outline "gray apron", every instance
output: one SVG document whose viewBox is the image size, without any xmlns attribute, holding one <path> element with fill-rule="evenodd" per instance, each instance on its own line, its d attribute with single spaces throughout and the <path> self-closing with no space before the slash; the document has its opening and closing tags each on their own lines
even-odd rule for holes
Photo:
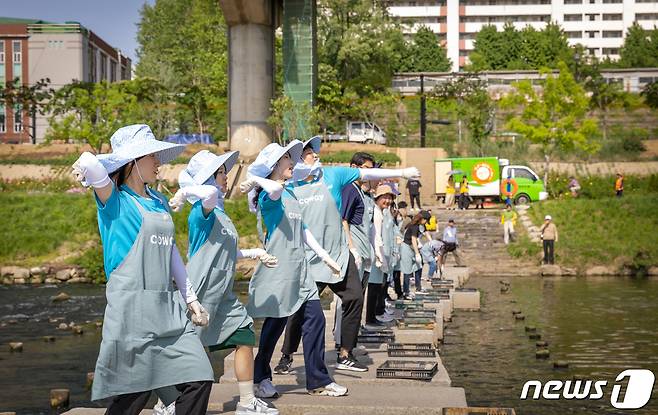
<svg viewBox="0 0 658 415">
<path fill-rule="evenodd" d="M 210 315 L 209 325 L 205 327 L 197 327 L 196 330 L 204 346 L 211 346 L 220 344 L 227 340 L 237 329 L 247 326 L 253 322 L 233 291 L 234 278 L 238 244 L 238 234 L 230 218 L 220 208 L 215 208 L 212 214 L 216 217 L 208 239 L 199 249 L 189 262 L 187 266 L 188 275 L 199 300 Z"/>
<path fill-rule="evenodd" d="M 374 202 L 371 198 L 366 196 L 357 183 L 351 183 L 358 191 L 363 202 L 364 206 L 364 210 L 362 222 L 360 225 L 350 225 L 350 233 L 354 247 L 358 254 L 361 258 L 362 262 L 359 272 L 361 279 L 363 279 L 364 272 L 369 272 L 371 267 L 373 255 L 372 246 L 370 239 L 370 229 L 372 225 L 372 218 L 374 206 Z"/>
<path fill-rule="evenodd" d="M 306 256 L 308 260 L 308 271 L 316 281 L 330 284 L 342 281 L 346 275 L 349 257 L 349 249 L 342 224 L 342 220 L 333 197 L 329 191 L 323 179 L 321 178 L 309 183 L 299 182 L 293 186 L 293 191 L 299 201 L 304 223 L 319 243 L 338 264 L 341 268 L 341 274 L 335 277 L 332 271 L 312 249 L 306 246 Z"/>
<path fill-rule="evenodd" d="M 376 265 L 376 256 L 374 253 L 374 246 L 373 249 L 372 262 L 369 276 L 368 283 L 380 284 L 384 284 L 384 276 L 385 274 L 381 268 Z M 382 218 L 383 216 L 382 225 L 382 239 L 385 240 L 384 233 L 384 223 L 385 219 L 382 211 Z M 385 260 L 388 262 L 388 257 L 385 252 L 386 250 L 385 245 L 383 248 Z M 372 231 L 375 231 L 373 223 L 372 226 Z M 379 208 L 373 205 L 375 210 Z M 373 214 L 374 217 L 374 211 Z"/>
<path fill-rule="evenodd" d="M 171 255 L 174 238 L 174 225 L 171 217 L 168 213 L 148 211 L 130 194 L 142 217 L 142 225 L 133 246 L 119 267 L 113 271 L 106 287 L 107 306 L 105 312 L 100 350 L 96 366 L 92 392 L 92 401 L 118 395 L 151 390 L 183 383 L 199 381 L 213 381 L 213 371 L 202 345 L 186 315 L 180 292 L 174 290 L 170 270 Z"/>
<path fill-rule="evenodd" d="M 403 236 L 401 230 L 401 220 L 396 224 L 394 224 L 395 238 L 394 247 L 393 249 L 396 254 L 397 260 L 394 269 L 396 271 L 401 271 L 401 264 L 400 266 L 401 258 L 401 244 L 404 242 L 398 243 L 398 237 L 401 242 L 403 240 Z"/>
<path fill-rule="evenodd" d="M 399 261 L 397 257 L 396 228 L 390 209 L 385 209 L 383 212 L 383 222 L 382 229 L 383 227 L 384 254 L 388 262 L 389 270 L 394 270 Z"/>
<path fill-rule="evenodd" d="M 278 258 L 278 266 L 274 268 L 268 268 L 259 262 L 250 281 L 249 292 L 249 301 L 246 307 L 249 315 L 255 318 L 275 317 L 273 318 L 287 317 L 295 313 L 306 301 L 319 299 L 317 287 L 312 277 L 307 271 L 307 263 L 304 245 L 302 215 L 299 203 L 290 189 L 285 188 L 281 198 L 284 208 L 283 216 L 265 244 L 265 248 L 268 253 Z"/>
<path fill-rule="evenodd" d="M 403 242 L 401 246 L 400 271 L 404 274 L 412 274 L 420 268 L 420 264 L 416 262 L 415 252 L 412 246 Z"/>
</svg>

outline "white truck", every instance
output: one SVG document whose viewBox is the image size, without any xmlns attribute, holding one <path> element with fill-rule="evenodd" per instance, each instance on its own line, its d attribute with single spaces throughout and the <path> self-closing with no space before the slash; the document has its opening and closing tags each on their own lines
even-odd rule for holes
<svg viewBox="0 0 658 415">
<path fill-rule="evenodd" d="M 354 142 L 370 144 L 380 144 L 385 145 L 387 141 L 385 132 L 375 123 L 362 121 L 348 121 L 346 124 L 346 133 L 348 142 Z"/>
</svg>

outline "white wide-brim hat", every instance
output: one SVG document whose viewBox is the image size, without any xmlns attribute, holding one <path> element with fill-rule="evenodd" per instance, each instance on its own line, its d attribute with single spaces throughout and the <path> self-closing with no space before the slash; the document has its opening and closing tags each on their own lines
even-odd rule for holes
<svg viewBox="0 0 658 415">
<path fill-rule="evenodd" d="M 239 151 L 230 151 L 218 156 L 208 150 L 201 150 L 192 157 L 186 167 L 179 175 L 179 183 L 180 187 L 205 184 L 223 164 L 224 164 L 227 175 L 236 163 L 239 157 Z"/>
<path fill-rule="evenodd" d="M 184 151 L 185 145 L 169 143 L 157 140 L 148 125 L 142 124 L 136 124 L 119 128 L 110 138 L 112 153 L 100 154 L 96 156 L 110 174 L 117 170 L 128 163 L 141 157 L 151 154 L 155 154 L 161 164 L 169 163 Z"/>
<path fill-rule="evenodd" d="M 552 219 L 551 215 L 546 215 L 544 219 L 547 220 L 552 220 Z"/>
<path fill-rule="evenodd" d="M 311 138 L 310 139 L 303 142 L 303 148 L 305 148 L 309 145 L 311 147 L 314 153 L 319 154 L 321 149 L 321 141 L 322 137 L 320 136 L 315 136 Z"/>
<path fill-rule="evenodd" d="M 298 140 L 294 140 L 284 147 L 276 143 L 271 143 L 261 150 L 256 159 L 248 168 L 248 173 L 255 176 L 266 178 L 271 174 L 276 164 L 286 153 L 290 153 L 293 168 L 299 160 L 300 160 L 303 148 L 303 143 Z"/>
</svg>

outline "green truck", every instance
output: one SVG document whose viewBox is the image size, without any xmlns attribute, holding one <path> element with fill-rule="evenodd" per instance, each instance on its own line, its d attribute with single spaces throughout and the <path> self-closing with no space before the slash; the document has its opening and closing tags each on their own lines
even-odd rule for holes
<svg viewBox="0 0 658 415">
<path fill-rule="evenodd" d="M 518 204 L 523 204 L 533 201 L 545 200 L 548 196 L 543 182 L 535 172 L 530 167 L 519 165 L 510 165 L 509 160 L 496 157 L 474 157 L 472 158 L 452 158 L 435 160 L 436 192 L 437 198 L 445 196 L 448 179 L 452 175 L 458 190 L 463 177 L 467 177 L 469 185 L 469 196 L 475 198 L 492 199 L 504 201 L 508 196 Z"/>
</svg>

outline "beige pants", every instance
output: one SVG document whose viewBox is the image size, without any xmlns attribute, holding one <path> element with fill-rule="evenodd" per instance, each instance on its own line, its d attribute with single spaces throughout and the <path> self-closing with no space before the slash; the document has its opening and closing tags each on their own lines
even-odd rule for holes
<svg viewBox="0 0 658 415">
<path fill-rule="evenodd" d="M 455 194 L 453 193 L 449 193 L 451 194 L 446 194 L 445 199 L 445 205 L 446 209 L 448 209 L 454 207 L 455 198 Z"/>
<path fill-rule="evenodd" d="M 510 222 L 505 222 L 503 223 L 504 227 L 504 243 L 508 245 L 511 234 L 515 233 L 514 232 L 514 229 L 513 222 L 509 221 Z"/>
</svg>

